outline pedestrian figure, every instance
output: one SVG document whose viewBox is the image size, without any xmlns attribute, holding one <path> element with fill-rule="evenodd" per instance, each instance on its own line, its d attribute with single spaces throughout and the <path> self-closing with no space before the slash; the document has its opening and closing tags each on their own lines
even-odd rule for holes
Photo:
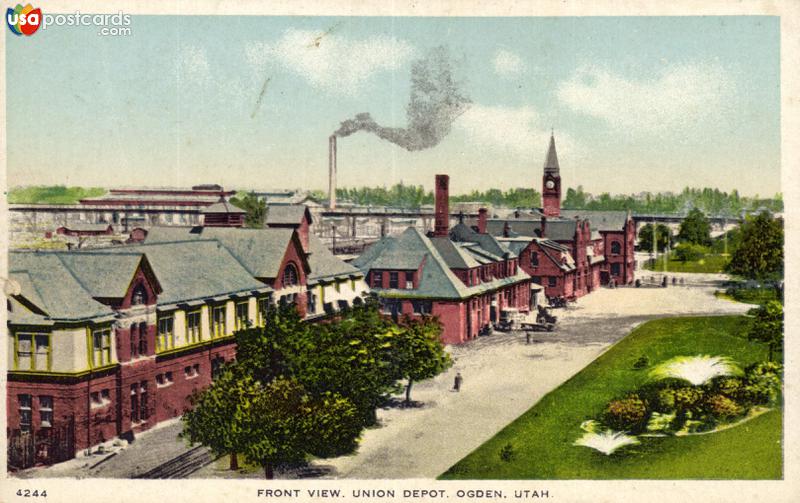
<svg viewBox="0 0 800 503">
<path fill-rule="evenodd" d="M 673 286 L 676 285 L 677 281 L 677 279 L 678 278 L 674 277 L 672 279 L 672 284 Z"/>
<path fill-rule="evenodd" d="M 526 344 L 530 344 L 531 338 L 531 333 L 528 331 L 526 331 Z"/>
<path fill-rule="evenodd" d="M 463 378 L 460 373 L 461 372 L 457 372 L 457 373 L 454 380 L 454 388 L 453 388 L 456 392 L 460 391 L 460 388 L 463 381 Z"/>
</svg>

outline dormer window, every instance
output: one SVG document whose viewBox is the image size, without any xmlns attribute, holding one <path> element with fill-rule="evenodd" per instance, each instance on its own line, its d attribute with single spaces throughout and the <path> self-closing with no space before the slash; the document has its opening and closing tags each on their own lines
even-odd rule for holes
<svg viewBox="0 0 800 503">
<path fill-rule="evenodd" d="M 131 304 L 134 305 L 144 305 L 147 301 L 147 294 L 145 290 L 143 285 L 139 284 L 135 288 L 133 292 Z"/>
</svg>

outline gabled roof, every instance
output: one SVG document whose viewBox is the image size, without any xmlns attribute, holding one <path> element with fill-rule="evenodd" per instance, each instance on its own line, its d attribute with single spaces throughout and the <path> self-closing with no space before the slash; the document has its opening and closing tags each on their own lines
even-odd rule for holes
<svg viewBox="0 0 800 503">
<path fill-rule="evenodd" d="M 400 270 L 417 269 L 421 264 L 422 268 L 418 288 L 413 290 L 397 289 L 378 289 L 383 296 L 389 297 L 453 299 L 462 299 L 521 281 L 529 280 L 529 276 L 520 268 L 515 276 L 495 280 L 468 287 L 453 273 L 438 248 L 443 248 L 448 253 L 454 253 L 450 260 L 468 260 L 462 253 L 471 253 L 478 250 L 482 253 L 487 253 L 476 244 L 453 243 L 454 249 L 441 245 L 435 245 L 434 240 L 424 235 L 414 227 L 410 227 L 397 237 L 386 237 L 374 244 L 352 262 L 366 274 L 371 270 Z"/>
<path fill-rule="evenodd" d="M 459 242 L 469 242 L 476 243 L 482 250 L 483 252 L 487 252 L 493 256 L 497 257 L 497 260 L 502 259 L 505 254 L 509 253 L 513 259 L 515 255 L 510 249 L 499 242 L 490 233 L 484 234 L 479 233 L 463 223 L 460 223 L 450 229 L 449 234 L 451 240 Z M 481 252 L 481 250 L 476 250 L 477 252 Z"/>
<path fill-rule="evenodd" d="M 126 254 L 134 250 L 146 255 L 163 290 L 158 299 L 159 305 L 176 303 L 225 295 L 233 293 L 270 290 L 264 284 L 254 278 L 233 254 L 216 239 L 190 239 L 182 241 L 135 244 L 94 250 L 93 253 L 113 255 Z"/>
<path fill-rule="evenodd" d="M 211 213 L 224 213 L 243 214 L 247 213 L 244 209 L 239 208 L 228 201 L 224 200 L 217 201 L 218 202 L 204 208 L 199 211 L 204 214 Z"/>
<path fill-rule="evenodd" d="M 191 239 L 216 239 L 229 250 L 250 273 L 253 277 L 262 278 L 273 278 L 277 277 L 281 264 L 295 232 L 293 228 L 273 228 L 257 229 L 196 226 L 198 227 L 153 227 L 146 239 L 146 243 L 162 242 Z"/>
<path fill-rule="evenodd" d="M 127 292 L 136 271 L 141 263 L 146 261 L 141 252 L 131 251 L 110 256 L 106 253 L 82 252 L 76 251 L 72 253 L 62 253 L 57 256 L 93 297 L 111 299 L 124 297 Z M 160 285 L 156 284 L 154 288 L 158 289 Z M 149 264 L 144 266 L 149 268 Z"/>
<path fill-rule="evenodd" d="M 623 231 L 627 220 L 628 211 L 603 211 L 581 210 L 561 210 L 561 217 L 568 219 L 573 219 L 576 217 L 589 220 L 591 227 L 600 231 Z"/>
<path fill-rule="evenodd" d="M 506 222 L 508 224 L 513 236 L 517 236 L 538 237 L 541 229 L 541 219 L 536 219 L 529 217 L 523 218 L 521 217 L 516 219 L 511 218 L 505 219 L 492 219 L 487 221 L 487 232 L 494 236 L 503 236 L 503 232 Z M 575 235 L 577 224 L 574 219 L 548 219 L 546 223 L 545 237 L 555 241 L 569 241 L 573 240 Z"/>
<path fill-rule="evenodd" d="M 444 259 L 446 264 L 452 269 L 466 269 L 479 266 L 480 264 L 475 258 L 461 247 L 456 244 L 447 237 L 431 237 L 430 239 L 433 245 Z"/>
<path fill-rule="evenodd" d="M 347 263 L 333 255 L 320 239 L 315 234 L 309 234 L 309 255 L 308 260 L 311 271 L 308 276 L 308 283 L 314 283 L 328 278 L 356 276 L 362 276 L 361 270 L 352 265 Z"/>
<path fill-rule="evenodd" d="M 18 281 L 21 287 L 21 296 L 44 312 L 49 319 L 74 320 L 93 318 L 113 314 L 111 308 L 98 302 L 87 288 L 58 256 L 69 252 L 33 252 L 11 251 L 9 255 L 9 271 L 12 278 Z"/>
<path fill-rule="evenodd" d="M 303 205 L 277 204 L 271 204 L 267 206 L 266 225 L 300 225 L 304 218 L 308 218 L 310 224 L 312 221 L 311 214 L 307 207 Z"/>
</svg>

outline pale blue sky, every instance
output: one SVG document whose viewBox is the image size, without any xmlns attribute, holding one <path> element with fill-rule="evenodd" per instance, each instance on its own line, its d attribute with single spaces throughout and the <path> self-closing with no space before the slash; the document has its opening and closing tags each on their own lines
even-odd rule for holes
<svg viewBox="0 0 800 503">
<path fill-rule="evenodd" d="M 482 187 L 539 187 L 549 127 L 554 126 L 565 185 L 618 193 L 680 189 L 689 184 L 770 196 L 780 190 L 779 20 L 774 17 L 576 18 L 380 18 L 133 16 L 131 37 L 100 37 L 95 27 L 50 27 L 30 37 L 15 37 L 7 31 L 8 185 L 62 183 L 80 185 L 185 185 L 214 182 L 237 188 L 305 187 L 322 189 L 327 187 L 327 137 L 344 120 L 366 110 L 386 126 L 404 126 L 411 61 L 432 46 L 447 44 L 472 105 L 441 144 L 426 151 L 408 152 L 362 132 L 339 141 L 339 186 L 388 185 L 400 181 L 432 187 L 434 173 L 449 173 L 455 193 Z M 270 78 L 260 104 L 258 98 L 266 78 Z"/>
</svg>

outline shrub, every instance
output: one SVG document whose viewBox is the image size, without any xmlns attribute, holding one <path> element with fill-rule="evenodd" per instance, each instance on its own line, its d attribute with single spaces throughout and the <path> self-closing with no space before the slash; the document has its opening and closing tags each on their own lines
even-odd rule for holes
<svg viewBox="0 0 800 503">
<path fill-rule="evenodd" d="M 710 390 L 716 391 L 724 395 L 734 399 L 741 395 L 744 385 L 744 379 L 737 377 L 722 377 L 717 379 L 716 379 L 711 383 Z"/>
<path fill-rule="evenodd" d="M 643 369 L 649 366 L 650 362 L 648 357 L 643 355 L 644 356 L 639 357 L 633 365 L 633 369 L 639 370 Z"/>
<path fill-rule="evenodd" d="M 674 390 L 674 403 L 675 409 L 679 412 L 683 412 L 691 410 L 702 400 L 704 393 L 702 389 L 694 387 L 684 387 Z"/>
<path fill-rule="evenodd" d="M 511 462 L 516 456 L 516 454 L 513 445 L 510 443 L 506 443 L 501 449 L 499 453 L 500 459 L 505 462 Z"/>
<path fill-rule="evenodd" d="M 625 398 L 611 401 L 608 405 L 604 414 L 603 421 L 606 425 L 615 430 L 635 432 L 644 429 L 646 425 L 648 413 L 646 403 L 637 395 L 632 395 Z"/>
<path fill-rule="evenodd" d="M 700 260 L 709 252 L 708 248 L 701 245 L 686 243 L 681 243 L 675 247 L 674 254 L 675 258 L 683 262 Z"/>
<path fill-rule="evenodd" d="M 780 364 L 773 362 L 761 362 L 748 367 L 745 372 L 745 384 L 743 390 L 743 398 L 752 405 L 768 405 L 775 404 L 778 400 L 780 396 L 782 387 L 782 382 L 781 378 L 782 368 Z"/>
<path fill-rule="evenodd" d="M 731 399 L 721 394 L 714 394 L 707 398 L 705 402 L 705 411 L 710 414 L 715 418 L 723 419 L 727 419 L 741 415 L 745 411 L 741 406 Z"/>
</svg>

